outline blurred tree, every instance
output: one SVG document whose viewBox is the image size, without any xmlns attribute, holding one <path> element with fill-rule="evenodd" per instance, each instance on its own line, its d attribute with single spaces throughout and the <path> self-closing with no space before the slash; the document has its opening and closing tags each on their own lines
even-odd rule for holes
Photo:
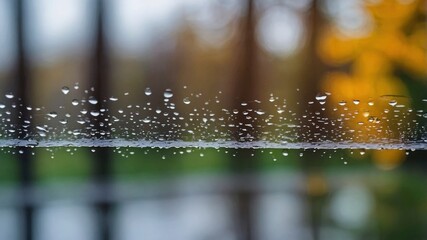
<svg viewBox="0 0 427 240">
<path fill-rule="evenodd" d="M 366 33 L 347 34 L 334 24 L 324 30 L 318 44 L 318 52 L 323 61 L 329 65 L 341 67 L 341 70 L 327 73 L 322 82 L 322 90 L 334 93 L 330 96 L 334 111 L 333 115 L 340 117 L 352 115 L 352 117 L 346 120 L 346 127 L 353 133 L 349 140 L 365 142 L 370 140 L 375 135 L 374 139 L 386 138 L 400 140 L 400 136 L 389 130 L 397 127 L 395 121 L 389 120 L 393 118 L 393 107 L 397 104 L 409 107 L 408 89 L 405 85 L 405 80 L 397 75 L 395 71 L 402 71 L 410 75 L 427 76 L 427 32 L 425 21 L 420 10 L 424 2 L 419 0 L 406 1 L 390 0 L 382 1 L 366 1 L 362 3 L 362 8 L 367 14 L 366 18 L 372 19 L 362 28 Z M 373 155 L 374 161 L 381 167 L 389 169 L 398 165 L 405 158 L 404 151 L 380 151 Z"/>
<path fill-rule="evenodd" d="M 235 79 L 233 83 L 233 94 L 236 98 L 233 102 L 233 108 L 239 111 L 234 124 L 238 127 L 232 130 L 234 139 L 243 142 L 252 141 L 258 139 L 256 128 L 256 117 L 254 111 L 250 112 L 246 115 L 243 113 L 249 109 L 255 109 L 253 99 L 256 99 L 257 91 L 256 86 L 257 80 L 257 63 L 258 47 L 255 35 L 256 23 L 256 0 L 246 0 L 242 9 L 241 30 L 236 47 L 239 49 L 236 56 L 237 65 Z M 254 216 L 252 204 L 254 196 L 253 192 L 243 189 L 235 193 L 236 211 L 238 235 L 238 239 L 247 240 L 254 239 L 253 226 Z M 230 159 L 230 166 L 232 173 L 240 175 L 248 175 L 255 169 L 257 158 L 249 149 L 237 149 L 235 153 L 239 155 L 240 159 Z M 248 102 L 248 108 L 242 107 L 241 102 Z"/>
<path fill-rule="evenodd" d="M 305 199 L 306 220 L 310 229 L 311 239 L 316 240 L 321 239 L 321 226 L 323 215 L 322 210 L 329 192 L 329 185 L 323 173 L 323 161 L 320 161 L 319 156 L 313 152 L 305 152 L 301 160 L 301 167 L 305 180 L 304 190 L 302 194 Z M 320 83 L 319 78 L 324 75 L 327 67 L 321 60 L 316 51 L 317 43 L 320 37 L 321 30 L 325 24 L 324 16 L 320 10 L 321 1 L 317 0 L 313 0 L 307 14 L 307 26 L 308 38 L 305 49 L 305 58 L 306 60 L 304 65 L 306 69 L 302 77 L 300 101 L 303 102 L 312 101 L 316 96 L 320 87 Z M 319 138 L 327 134 L 320 132 L 328 130 L 329 126 L 322 126 L 322 120 L 325 114 L 320 105 L 316 104 L 309 109 L 305 109 L 306 105 L 303 105 L 300 113 L 302 121 L 299 125 L 304 126 L 299 134 L 299 142 L 312 142 L 319 141 Z M 314 113 L 320 113 L 318 116 Z M 319 128 L 320 125 L 325 128 Z"/>
</svg>

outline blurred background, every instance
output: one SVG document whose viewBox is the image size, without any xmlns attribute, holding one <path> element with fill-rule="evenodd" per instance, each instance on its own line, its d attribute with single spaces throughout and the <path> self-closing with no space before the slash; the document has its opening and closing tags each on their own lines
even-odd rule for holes
<svg viewBox="0 0 427 240">
<path fill-rule="evenodd" d="M 318 139 L 315 129 L 324 118 L 352 115 L 345 122 L 349 137 L 362 142 L 369 140 L 364 121 L 389 131 L 378 131 L 376 138 L 396 140 L 399 129 L 392 127 L 394 111 L 381 119 L 377 117 L 395 101 L 421 116 L 426 113 L 427 61 L 427 2 L 423 0 L 174 0 L 0 0 L 0 76 L 1 102 L 10 103 L 10 111 L 0 106 L 2 131 L 8 127 L 25 128 L 30 117 L 32 125 L 52 124 L 45 114 L 30 114 L 28 106 L 47 111 L 71 104 L 72 99 L 86 99 L 89 93 L 99 99 L 107 99 L 113 96 L 128 96 L 113 104 L 101 100 L 92 107 L 121 113 L 130 106 L 150 102 L 151 106 L 164 106 L 164 89 L 172 89 L 175 98 L 193 97 L 200 105 L 221 95 L 221 104 L 208 108 L 211 115 L 227 109 L 242 110 L 241 101 L 250 105 L 259 98 L 264 109 L 273 108 L 292 122 L 304 126 L 297 138 L 304 142 Z M 427 167 L 425 150 L 376 150 L 332 149 L 328 150 L 290 149 L 106 148 L 63 147 L 39 148 L 6 148 L 0 150 L 0 239 L 19 240 L 80 239 L 84 240 L 183 239 L 305 239 L 310 240 L 331 239 L 427 239 Z M 85 123 L 92 128 L 91 137 L 103 138 L 110 126 L 101 119 L 91 118 Z M 243 130 L 257 139 L 258 129 L 241 127 L 251 123 L 243 115 L 236 118 L 235 139 L 242 140 L 238 130 Z M 319 104 L 307 110 L 307 104 L 318 96 L 319 92 L 327 94 L 326 110 Z M 397 121 L 402 124 L 414 123 L 424 138 L 426 122 L 416 122 L 410 117 Z M 6 131 L 0 137 L 26 139 L 24 131 Z M 152 132 L 160 136 L 176 130 L 167 126 Z M 75 115 L 89 107 L 83 104 L 69 110 Z M 117 123 L 123 131 L 138 115 L 129 120 Z M 176 107 L 182 112 L 191 111 L 179 100 Z M 73 91 L 64 98 L 64 85 Z M 70 121 L 68 125 L 79 129 L 80 123 Z M 278 99 L 286 99 L 285 103 L 270 104 Z M 18 104 L 5 95 L 13 93 Z M 305 114 L 320 115 L 315 118 L 304 118 Z"/>
</svg>

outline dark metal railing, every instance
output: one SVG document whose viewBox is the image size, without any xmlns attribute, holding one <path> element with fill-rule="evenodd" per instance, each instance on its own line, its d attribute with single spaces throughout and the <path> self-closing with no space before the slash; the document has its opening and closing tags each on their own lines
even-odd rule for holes
<svg viewBox="0 0 427 240">
<path fill-rule="evenodd" d="M 94 15 L 93 44 L 91 52 L 91 63 L 89 75 L 89 81 L 94 89 L 93 93 L 98 102 L 92 110 L 108 109 L 107 103 L 100 100 L 108 98 L 110 82 L 110 66 L 106 35 L 107 1 L 103 0 L 94 0 Z M 255 30 L 256 23 L 255 8 L 255 0 L 246 0 L 244 5 L 242 21 L 242 33 L 239 44 L 241 56 L 238 56 L 235 89 L 236 96 L 243 100 L 255 99 L 257 52 Z M 112 235 L 111 216 L 114 201 L 110 201 L 113 195 L 112 182 L 112 166 L 110 148 L 99 148 L 96 153 L 93 162 L 92 177 L 98 196 L 104 196 L 91 203 L 97 211 L 97 223 L 98 240 L 110 240 Z M 26 35 L 25 16 L 27 0 L 10 0 L 14 3 L 15 15 L 15 28 L 17 40 L 16 83 L 17 95 L 20 99 L 18 115 L 16 117 L 20 127 L 17 137 L 21 139 L 26 138 L 25 125 L 30 116 L 25 106 L 29 105 L 29 91 L 28 86 L 31 79 L 29 62 L 26 47 L 28 38 Z M 252 228 L 253 220 L 253 206 L 252 201 L 256 194 L 253 190 L 238 188 L 228 195 L 234 196 L 235 206 L 234 221 L 239 239 L 246 240 L 251 240 L 255 238 Z M 22 190 L 20 197 L 27 199 L 34 199 L 30 195 L 32 191 L 27 191 L 34 186 L 34 162 L 28 149 L 22 147 L 23 154 L 19 154 L 20 162 L 20 175 Z M 238 155 L 242 157 L 241 161 L 230 159 L 230 168 L 234 175 L 251 175 L 256 166 L 255 158 L 251 157 L 251 150 L 239 150 Z M 22 207 L 24 220 L 21 228 L 23 233 L 23 240 L 34 240 L 34 234 L 34 204 L 30 201 L 23 201 Z M 108 132 L 108 122 L 101 118 L 92 118 L 90 124 L 94 126 L 94 138 L 106 138 L 101 136 L 100 132 Z M 248 133 L 255 135 L 257 129 L 250 129 Z M 247 118 L 239 118 L 238 122 L 245 122 Z"/>
<path fill-rule="evenodd" d="M 95 13 L 94 46 L 93 44 L 91 75 L 90 81 L 94 88 L 94 93 L 95 97 L 98 101 L 94 110 L 99 111 L 103 108 L 108 109 L 107 102 L 102 102 L 103 99 L 108 99 L 109 85 L 109 77 L 110 73 L 109 66 L 109 60 L 107 52 L 107 46 L 105 36 L 106 1 L 102 0 L 95 0 Z M 93 161 L 93 172 L 94 182 L 103 184 L 104 187 L 100 189 L 107 200 L 111 194 L 111 177 L 112 173 L 111 164 L 111 156 L 109 148 L 99 148 Z M 95 207 L 97 211 L 97 217 L 96 221 L 98 226 L 99 240 L 110 240 L 112 227 L 110 226 L 110 214 L 112 206 L 110 202 L 105 200 L 95 203 Z M 99 118 L 92 118 L 92 124 L 94 124 L 95 138 L 102 138 L 101 132 L 108 132 L 108 122 L 105 122 L 103 118 L 97 117 Z"/>
<path fill-rule="evenodd" d="M 26 0 L 13 0 L 15 17 L 16 42 L 17 48 L 15 71 L 16 81 L 16 88 L 15 90 L 17 94 L 18 108 L 17 116 L 15 116 L 18 127 L 17 136 L 20 140 L 26 138 L 27 133 L 25 128 L 26 120 L 29 120 L 30 116 L 26 106 L 28 106 L 28 87 L 30 79 L 28 59 L 26 48 L 26 26 L 25 24 Z M 32 187 L 34 180 L 34 173 L 33 160 L 28 148 L 21 148 L 17 150 L 21 152 L 19 159 L 20 165 L 19 171 L 20 181 L 22 189 L 28 189 Z M 23 218 L 22 235 L 24 240 L 33 240 L 33 218 L 34 208 L 31 204 L 23 205 L 22 213 L 23 211 Z M 29 198 L 27 191 L 23 198 Z"/>
<path fill-rule="evenodd" d="M 15 69 L 16 89 L 15 88 L 18 104 L 18 109 L 16 119 L 18 125 L 17 138 L 24 139 L 27 137 L 27 132 L 26 120 L 30 120 L 30 115 L 25 106 L 29 106 L 29 84 L 31 79 L 30 72 L 30 66 L 28 58 L 27 43 L 27 29 L 25 15 L 28 9 L 26 9 L 27 1 L 23 0 L 12 0 L 15 16 L 15 31 L 17 48 Z M 90 79 L 95 91 L 94 94 L 97 99 L 106 99 L 108 88 L 108 78 L 109 74 L 108 65 L 107 50 L 105 42 L 105 0 L 95 0 L 95 21 L 93 55 Z M 109 150 L 105 148 L 98 151 L 93 163 L 93 175 L 95 183 L 99 184 L 101 183 L 109 188 L 102 188 L 107 200 L 110 193 L 111 165 Z M 34 184 L 34 161 L 28 148 L 20 148 L 19 162 L 20 161 L 19 173 L 22 190 L 20 197 L 26 199 L 32 199 L 31 192 L 24 189 L 31 189 Z M 99 201 L 94 204 L 98 214 L 97 221 L 99 236 L 98 240 L 107 240 L 111 239 L 111 228 L 108 224 L 111 205 L 110 201 Z M 24 240 L 30 240 L 34 239 L 34 205 L 30 203 L 22 205 L 23 215 L 22 235 Z M 98 138 L 101 131 L 107 131 L 108 124 L 101 124 L 100 118 L 93 118 L 91 123 L 95 126 L 95 137 Z M 107 108 L 104 103 L 98 102 L 95 109 L 99 111 L 102 107 Z"/>
</svg>

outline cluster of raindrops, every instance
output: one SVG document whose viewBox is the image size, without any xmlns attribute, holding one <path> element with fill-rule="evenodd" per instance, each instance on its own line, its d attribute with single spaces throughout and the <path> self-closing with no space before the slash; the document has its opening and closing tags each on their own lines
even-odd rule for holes
<svg viewBox="0 0 427 240">
<path fill-rule="evenodd" d="M 426 126 L 427 113 L 425 109 L 414 109 L 407 103 L 407 97 L 395 95 L 383 95 L 364 101 L 358 99 L 335 101 L 330 100 L 332 93 L 320 93 L 305 103 L 293 103 L 287 99 L 271 94 L 266 98 L 239 102 L 228 108 L 220 90 L 212 99 L 206 99 L 203 93 L 176 94 L 169 87 L 158 93 L 147 87 L 140 96 L 133 96 L 127 91 L 120 95 L 97 99 L 94 87 L 83 91 L 77 84 L 72 88 L 65 86 L 60 89 L 64 104 L 50 110 L 45 107 L 23 106 L 20 99 L 10 92 L 5 93 L 0 103 L 0 140 L 16 140 L 15 145 L 24 140 L 29 144 L 34 142 L 47 144 L 51 141 L 71 142 L 82 139 L 94 142 L 99 140 L 110 141 L 118 140 L 154 142 L 223 142 L 252 143 L 252 147 L 280 144 L 307 143 L 311 144 L 338 143 L 427 143 Z M 128 104 L 127 97 L 139 97 L 138 104 Z M 82 91 L 83 97 L 75 97 L 77 91 Z M 423 99 L 422 103 L 426 103 L 427 99 Z"/>
</svg>

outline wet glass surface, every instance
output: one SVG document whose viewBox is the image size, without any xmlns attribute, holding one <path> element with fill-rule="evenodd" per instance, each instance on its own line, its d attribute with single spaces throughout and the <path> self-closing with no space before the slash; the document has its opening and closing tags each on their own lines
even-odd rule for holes
<svg viewBox="0 0 427 240">
<path fill-rule="evenodd" d="M 421 0 L 353 0 L 261 1 L 183 0 L 177 1 L 99 0 L 0 0 L 0 239 L 100 239 L 213 239 L 308 239 L 426 239 L 426 203 L 427 97 L 427 35 L 425 2 Z"/>
</svg>

